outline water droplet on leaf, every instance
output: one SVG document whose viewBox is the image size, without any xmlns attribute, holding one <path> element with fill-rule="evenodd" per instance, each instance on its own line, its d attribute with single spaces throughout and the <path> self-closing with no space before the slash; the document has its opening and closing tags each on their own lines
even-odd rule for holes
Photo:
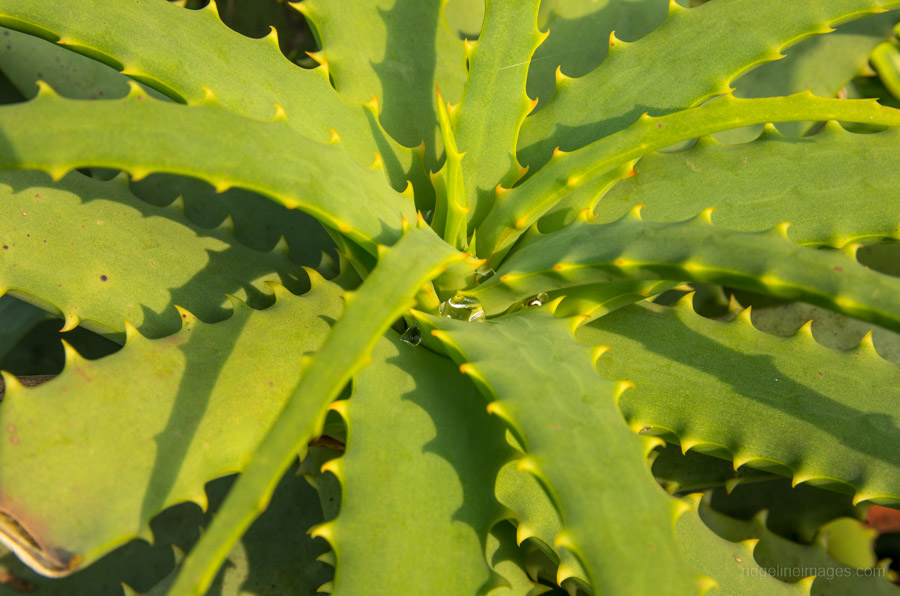
<svg viewBox="0 0 900 596">
<path fill-rule="evenodd" d="M 439 310 L 440 315 L 447 318 L 472 322 L 473 321 L 483 321 L 485 317 L 485 312 L 480 302 L 476 299 L 468 296 L 457 295 L 441 303 Z"/>
<path fill-rule="evenodd" d="M 415 324 L 407 329 L 402 335 L 400 340 L 414 347 L 419 345 L 421 342 L 421 333 L 419 328 Z"/>
</svg>

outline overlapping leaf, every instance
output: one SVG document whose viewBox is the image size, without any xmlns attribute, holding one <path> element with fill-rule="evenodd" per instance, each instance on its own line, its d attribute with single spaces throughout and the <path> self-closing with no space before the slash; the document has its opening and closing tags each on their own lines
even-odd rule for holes
<svg viewBox="0 0 900 596">
<path fill-rule="evenodd" d="M 896 365 L 882 360 L 866 341 L 853 351 L 842 352 L 818 345 L 806 331 L 785 339 L 758 332 L 747 321 L 748 312 L 735 322 L 725 323 L 699 317 L 683 300 L 676 309 L 643 303 L 622 309 L 581 328 L 579 340 L 612 347 L 597 363 L 601 374 L 614 377 L 627 374 L 637 387 L 622 396 L 621 407 L 631 425 L 679 441 L 683 449 L 713 450 L 733 458 L 735 468 L 745 465 L 768 468 L 791 475 L 795 483 L 812 482 L 854 492 L 854 502 L 869 500 L 896 502 L 900 496 L 900 469 L 896 461 L 899 413 L 896 397 L 900 371 Z"/>
<path fill-rule="evenodd" d="M 241 246 L 228 228 L 204 229 L 189 223 L 179 209 L 153 207 L 135 198 L 122 178 L 103 183 L 74 172 L 54 184 L 44 173 L 23 171 L 0 172 L 0 210 L 5 223 L 0 236 L 0 287 L 65 318 L 67 330 L 81 324 L 121 341 L 126 319 L 146 335 L 156 337 L 177 331 L 179 318 L 172 306 L 177 303 L 207 322 L 226 318 L 231 308 L 225 294 L 232 294 L 258 308 L 271 303 L 271 291 L 265 282 L 279 282 L 300 293 L 306 285 L 305 276 L 284 251 L 260 252 Z"/>
<path fill-rule="evenodd" d="M 504 512 L 493 496 L 494 479 L 501 465 L 512 456 L 505 442 L 503 425 L 484 411 L 483 401 L 475 388 L 448 360 L 389 336 L 377 344 L 372 362 L 356 377 L 352 398 L 332 405 L 348 422 L 348 441 L 345 455 L 328 463 L 326 469 L 336 474 L 342 484 L 341 511 L 335 520 L 315 529 L 313 534 L 327 538 L 334 548 L 337 563 L 333 588 L 334 594 L 475 594 L 491 583 L 496 584 L 483 553 L 490 529 Z"/>
<path fill-rule="evenodd" d="M 527 453 L 518 467 L 535 475 L 544 484 L 560 512 L 563 527 L 555 542 L 577 555 L 596 591 L 644 593 L 650 590 L 674 594 L 700 593 L 703 581 L 684 558 L 677 543 L 673 526 L 684 504 L 666 495 L 651 477 L 645 458 L 651 442 L 631 432 L 624 424 L 616 404 L 617 385 L 596 375 L 589 350 L 573 341 L 569 321 L 555 318 L 548 308 L 526 310 L 493 322 L 478 324 L 433 317 L 420 318 L 421 323 L 437 327 L 435 334 L 463 369 L 476 382 L 489 401 L 489 410 L 504 419 Z"/>
<path fill-rule="evenodd" d="M 0 107 L 0 125 L 3 129 L 0 157 L 0 167 L 43 169 L 58 177 L 78 166 L 101 166 L 125 170 L 139 178 L 156 171 L 199 177 L 221 190 L 234 186 L 259 192 L 291 208 L 300 208 L 374 252 L 376 243 L 393 243 L 400 235 L 400 218 L 415 219 L 413 201 L 391 190 L 380 168 L 367 170 L 353 162 L 339 142 L 326 146 L 303 137 L 287 123 L 289 119 L 272 104 L 269 121 L 254 120 L 231 113 L 213 99 L 202 105 L 186 106 L 154 100 L 135 86 L 125 99 L 112 101 L 74 101 L 61 98 L 46 87 L 32 102 Z M 90 135 L 81 136 L 84 122 L 106 125 Z M 28 123 L 40 118 L 42 127 L 34 131 Z M 64 142 L 80 136 L 77 143 Z M 186 136 L 195 142 L 184 143 Z"/>
<path fill-rule="evenodd" d="M 69 349 L 67 367 L 59 378 L 33 389 L 24 389 L 7 376 L 8 391 L 0 407 L 4 435 L 0 456 L 0 501 L 3 541 L 29 564 L 47 574 L 66 575 L 134 537 L 150 538 L 148 521 L 162 509 L 189 499 L 206 506 L 205 481 L 242 469 L 284 405 L 300 373 L 300 356 L 319 347 L 331 328 L 325 318 L 339 315 L 341 289 L 318 278 L 309 294 L 296 298 L 282 289 L 280 299 L 268 309 L 257 312 L 235 299 L 233 316 L 213 326 L 202 323 L 182 309 L 183 328 L 178 334 L 151 341 L 130 327 L 124 350 L 103 359 L 88 362 Z"/>
</svg>

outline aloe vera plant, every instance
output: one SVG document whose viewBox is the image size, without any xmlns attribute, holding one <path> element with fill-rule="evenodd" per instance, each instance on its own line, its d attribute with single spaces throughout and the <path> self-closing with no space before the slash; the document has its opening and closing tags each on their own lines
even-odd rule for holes
<svg viewBox="0 0 900 596">
<path fill-rule="evenodd" d="M 0 418 L 0 573 L 0 589 L 119 594 L 121 580 L 143 593 L 537 594 L 553 590 L 599 594 L 898 593 L 858 519 L 869 504 L 900 505 L 900 281 L 884 264 L 900 235 L 900 109 L 896 109 L 900 0 L 666 2 L 662 0 L 376 0 L 239 3 L 252 23 L 278 25 L 262 38 L 247 37 L 222 23 L 234 3 L 0 0 L 0 51 L 7 105 L 0 106 L 0 280 L 3 354 L 11 350 L 46 312 L 121 347 L 90 360 L 67 342 L 62 374 L 38 387 L 25 387 L 7 372 Z M 285 54 L 290 23 L 308 22 L 320 49 Z"/>
</svg>

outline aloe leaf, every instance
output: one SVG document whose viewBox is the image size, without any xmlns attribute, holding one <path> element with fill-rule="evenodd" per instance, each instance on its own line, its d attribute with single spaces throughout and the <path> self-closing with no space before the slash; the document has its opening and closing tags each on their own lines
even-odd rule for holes
<svg viewBox="0 0 900 596">
<path fill-rule="evenodd" d="M 619 220 L 608 224 L 592 224 L 580 221 L 560 231 L 534 237 L 511 255 L 492 278 L 467 292 L 481 301 L 487 314 L 500 312 L 511 303 L 548 290 L 618 279 L 665 279 L 720 284 L 790 300 L 801 300 L 900 332 L 900 279 L 872 271 L 841 252 L 819 250 L 799 246 L 786 238 L 785 225 L 760 233 L 730 231 L 711 224 L 709 210 L 690 221 L 669 224 L 644 222 L 636 209 Z"/>
<path fill-rule="evenodd" d="M 422 348 L 415 349 L 389 334 L 374 350 L 371 363 L 356 376 L 352 398 L 331 404 L 347 421 L 348 439 L 345 455 L 327 463 L 324 469 L 335 474 L 342 483 L 341 509 L 336 519 L 314 529 L 313 535 L 326 538 L 333 547 L 337 561 L 333 589 L 334 594 L 474 594 L 491 581 L 491 569 L 483 554 L 490 530 L 504 512 L 493 496 L 493 483 L 501 466 L 513 453 L 505 441 L 503 424 L 485 412 L 483 402 L 475 387 L 449 361 Z"/>
<path fill-rule="evenodd" d="M 314 26 L 322 48 L 314 57 L 327 66 L 338 92 L 352 102 L 361 103 L 368 101 L 374 95 L 382 108 L 378 118 L 387 132 L 401 144 L 410 147 L 425 143 L 425 165 L 430 168 L 434 166 L 440 153 L 436 135 L 438 118 L 432 107 L 433 88 L 438 84 L 448 99 L 456 101 L 461 93 L 466 76 L 464 47 L 462 41 L 451 31 L 444 17 L 445 0 L 362 0 L 339 4 L 318 0 L 305 0 L 294 5 Z"/>
<path fill-rule="evenodd" d="M 779 581 L 757 562 L 756 555 L 758 541 L 749 536 L 739 541 L 732 542 L 715 534 L 704 523 L 702 512 L 698 515 L 699 499 L 700 495 L 694 495 L 694 508 L 679 518 L 677 529 L 680 541 L 688 558 L 700 569 L 714 577 L 718 583 L 713 594 L 752 594 L 757 593 L 808 596 L 811 581 L 807 580 L 790 584 Z"/>
<path fill-rule="evenodd" d="M 736 485 L 730 491 L 719 488 L 710 491 L 707 499 L 711 507 L 721 513 L 740 519 L 750 519 L 761 511 L 766 510 L 766 527 L 780 536 L 798 542 L 808 544 L 813 542 L 820 528 L 825 524 L 838 518 L 849 517 L 860 519 L 864 517 L 864 506 L 855 506 L 850 495 L 826 490 L 803 483 L 793 487 L 789 479 L 778 476 L 770 476 L 768 481 Z"/>
<path fill-rule="evenodd" d="M 868 568 L 854 568 L 836 559 L 831 553 L 830 537 L 836 543 L 845 536 L 827 536 L 835 531 L 824 528 L 816 543 L 811 545 L 799 545 L 768 530 L 764 513 L 749 521 L 737 520 L 712 510 L 705 497 L 699 505 L 700 516 L 706 524 L 731 541 L 755 542 L 753 553 L 760 566 L 750 576 L 755 581 L 777 578 L 783 581 L 803 584 L 810 594 L 817 596 L 854 596 L 861 593 L 888 596 L 897 594 L 897 587 L 888 579 L 883 566 Z M 854 520 L 843 519 L 839 521 L 857 525 L 857 535 L 872 531 L 862 527 Z M 870 558 L 874 558 L 870 539 L 868 546 L 857 549 Z"/>
<path fill-rule="evenodd" d="M 526 557 L 524 551 L 517 545 L 515 528 L 509 523 L 504 521 L 494 526 L 487 538 L 486 556 L 495 572 L 501 576 L 505 585 L 500 585 L 488 592 L 488 596 L 537 596 L 549 591 L 550 587 L 537 583 L 530 578 L 526 571 Z"/>
<path fill-rule="evenodd" d="M 557 82 L 555 74 L 558 68 L 563 79 L 583 77 L 599 65 L 607 56 L 609 36 L 614 30 L 616 37 L 629 41 L 639 39 L 660 25 L 666 18 L 669 4 L 668 0 L 610 0 L 602 3 L 592 0 L 542 0 L 538 27 L 543 31 L 549 31 L 549 36 L 536 52 L 529 68 L 527 93 L 538 100 L 540 110 L 553 98 Z"/>
<path fill-rule="evenodd" d="M 697 499 L 692 499 L 690 509 L 679 517 L 676 526 L 678 541 L 687 558 L 694 567 L 712 579 L 713 594 L 752 593 L 762 590 L 767 594 L 805 594 L 804 590 L 783 584 L 771 577 L 767 578 L 764 570 L 760 568 L 753 558 L 753 543 L 734 545 L 727 540 L 718 536 L 704 525 L 697 513 Z M 534 538 L 561 561 L 556 580 L 560 584 L 573 581 L 584 590 L 583 570 L 566 550 L 549 546 L 561 527 L 560 517 L 545 493 L 533 478 L 512 466 L 506 465 L 498 478 L 498 498 L 513 509 L 520 518 L 518 539 Z"/>
<path fill-rule="evenodd" d="M 227 110 L 255 119 L 270 119 L 274 103 L 281 105 L 288 114 L 303 115 L 289 120 L 289 126 L 318 143 L 327 143 L 335 129 L 341 135 L 351 156 L 359 163 L 369 164 L 377 151 L 382 156 L 394 188 L 404 189 L 407 178 L 413 177 L 418 189 L 427 183 L 414 153 L 398 144 L 381 130 L 372 108 L 351 103 L 340 97 L 330 85 L 327 67 L 305 70 L 292 63 L 281 54 L 275 35 L 260 39 L 251 39 L 233 31 L 222 23 L 213 3 L 200 10 L 186 10 L 167 2 L 119 3 L 104 5 L 102 19 L 97 19 L 94 0 L 70 0 L 63 6 L 29 0 L 3 0 L 0 4 L 0 25 L 33 34 L 110 65 L 130 77 L 157 89 L 176 100 L 194 104 L 203 101 L 208 87 Z M 161 44 L 157 35 L 146 35 L 147 31 L 165 32 L 166 43 Z M 207 40 L 204 44 L 196 44 L 197 39 Z"/>
<path fill-rule="evenodd" d="M 42 594 L 90 594 L 94 596 L 120 596 L 138 593 L 162 596 L 171 582 L 173 569 L 209 522 L 234 480 L 233 475 L 206 483 L 209 507 L 204 513 L 195 503 L 183 503 L 166 509 L 150 521 L 153 545 L 139 539 L 128 542 L 84 569 L 63 578 L 50 578 L 39 575 L 17 560 L 12 553 L 0 546 L 0 563 L 7 574 L 0 589 L 3 596 L 18 596 L 15 581 L 21 582 L 23 591 L 35 591 Z M 312 596 L 318 587 L 330 579 L 331 570 L 317 559 L 326 549 L 326 543 L 305 533 L 308 529 L 323 519 L 316 490 L 301 476 L 289 474 L 282 479 L 267 510 L 229 554 L 228 563 L 216 579 L 214 589 L 223 594 L 251 594 L 264 593 L 275 588 L 292 594 Z"/>
<path fill-rule="evenodd" d="M 472 208 L 468 202 L 462 160 L 465 155 L 458 149 L 448 110 L 440 93 L 436 90 L 438 116 L 445 154 L 445 163 L 439 172 L 432 176 L 435 185 L 436 195 L 433 219 L 433 228 L 449 243 L 459 249 L 464 249 L 468 246 L 467 226 L 468 214 Z"/>
<path fill-rule="evenodd" d="M 495 187 L 502 182 L 510 185 L 524 173 L 515 156 L 516 140 L 523 121 L 534 105 L 524 91 L 530 61 L 535 50 L 547 36 L 538 31 L 536 23 L 540 0 L 514 3 L 490 0 L 486 2 L 484 23 L 479 39 L 466 45 L 469 74 L 462 98 L 453 111 L 453 123 L 459 148 L 467 156 L 462 162 L 464 177 L 467 182 L 467 202 L 475 208 L 469 216 L 476 227 L 492 207 Z M 508 161 L 499 157 L 508 155 Z"/>
<path fill-rule="evenodd" d="M 255 250 L 264 251 L 287 248 L 291 261 L 297 264 L 315 267 L 321 264 L 324 252 L 332 256 L 334 252 L 334 243 L 319 222 L 302 211 L 288 209 L 260 195 L 236 188 L 219 193 L 208 184 L 196 179 L 166 174 L 154 174 L 130 183 L 131 190 L 139 199 L 158 206 L 183 205 L 184 213 L 188 220 L 204 228 L 233 225 L 235 238 L 241 243 Z"/>
<path fill-rule="evenodd" d="M 413 202 L 390 188 L 380 168 L 367 170 L 353 162 L 339 143 L 325 146 L 301 136 L 287 124 L 287 117 L 273 105 L 269 122 L 240 117 L 219 106 L 213 99 L 202 105 L 187 106 L 152 100 L 135 85 L 127 98 L 108 102 L 65 100 L 46 88 L 34 101 L 0 108 L 0 124 L 4 130 L 5 147 L 0 151 L 0 168 L 20 167 L 46 170 L 58 178 L 76 166 L 91 165 L 126 170 L 138 179 L 152 172 L 166 172 L 201 178 L 220 190 L 235 186 L 261 193 L 288 207 L 302 209 L 374 252 L 376 243 L 393 242 L 399 237 L 401 215 L 413 220 L 415 213 Z M 105 123 L 107 134 L 80 135 L 82 122 Z M 221 129 L 230 131 L 228 138 L 242 139 L 232 144 L 218 134 Z M 35 131 L 28 123 L 40 118 L 44 126 Z M 152 143 L 134 143 L 131 139 L 152 138 Z M 186 136 L 196 141 L 184 143 Z M 64 142 L 77 137 L 78 142 Z"/>
<path fill-rule="evenodd" d="M 0 407 L 0 420 L 7 431 L 0 455 L 0 501 L 4 513 L 0 538 L 28 564 L 48 575 L 67 575 L 134 537 L 150 538 L 148 521 L 163 508 L 190 499 L 205 507 L 203 485 L 207 480 L 242 469 L 289 396 L 289 389 L 299 375 L 299 356 L 320 346 L 330 328 L 323 316 L 336 317 L 340 311 L 340 288 L 315 277 L 312 290 L 300 299 L 279 288 L 280 299 L 269 309 L 257 312 L 235 299 L 233 317 L 214 325 L 205 325 L 182 309 L 183 330 L 173 336 L 151 341 L 128 326 L 128 340 L 121 352 L 90 362 L 68 348 L 66 368 L 59 377 L 36 388 L 26 389 L 7 375 L 7 393 Z M 58 499 L 58 486 L 68 487 L 65 504 Z M 251 400 L 252 410 L 243 406 Z"/>
<path fill-rule="evenodd" d="M 564 196 L 595 181 L 611 168 L 678 142 L 749 124 L 803 120 L 835 120 L 892 126 L 900 124 L 900 111 L 879 105 L 875 100 L 843 100 L 819 98 L 805 92 L 790 96 L 775 98 L 742 99 L 729 95 L 698 107 L 659 117 L 643 116 L 628 128 L 571 153 L 555 152 L 553 159 L 529 180 L 501 196 L 478 230 L 478 254 L 496 262 L 520 235 Z"/>
<path fill-rule="evenodd" d="M 575 581 L 583 591 L 589 589 L 586 572 L 576 558 L 569 550 L 554 545 L 555 538 L 562 530 L 559 514 L 536 478 L 532 475 L 518 469 L 518 461 L 512 461 L 505 465 L 500 471 L 497 477 L 496 490 L 497 499 L 516 515 L 516 539 L 520 544 L 530 539 L 535 541 L 538 547 L 558 564 L 555 580 L 558 585 L 562 585 L 566 580 Z"/>
<path fill-rule="evenodd" d="M 821 346 L 812 339 L 807 328 L 787 339 L 762 333 L 750 325 L 748 311 L 729 324 L 697 316 L 684 298 L 674 309 L 640 302 L 599 319 L 579 330 L 579 340 L 612 348 L 597 362 L 600 373 L 613 378 L 627 375 L 637 386 L 622 396 L 621 409 L 632 426 L 680 442 L 682 449 L 714 450 L 733 459 L 735 470 L 745 464 L 790 475 L 795 485 L 806 481 L 854 492 L 853 504 L 865 501 L 896 502 L 900 496 L 900 467 L 896 465 L 898 412 L 895 398 L 900 368 L 880 358 L 866 340 L 854 350 L 842 352 Z"/>
<path fill-rule="evenodd" d="M 382 249 L 379 264 L 356 293 L 344 296 L 349 304 L 320 351 L 308 361 L 303 375 L 275 424 L 268 432 L 207 533 L 188 557 L 169 596 L 204 593 L 229 550 L 265 506 L 277 482 L 296 453 L 313 437 L 320 433 L 328 406 L 351 378 L 365 366 L 378 339 L 401 314 L 411 307 L 420 288 L 452 264 L 466 258 L 440 239 L 419 219 L 419 227 L 409 229 L 393 248 Z"/>
<path fill-rule="evenodd" d="M 6 224 L 0 235 L 0 289 L 66 318 L 66 330 L 80 324 L 121 343 L 126 319 L 148 336 L 160 336 L 180 329 L 180 317 L 172 307 L 176 303 L 208 322 L 227 318 L 231 306 L 224 294 L 231 293 L 257 307 L 269 305 L 272 292 L 266 282 L 282 282 L 298 293 L 306 284 L 303 272 L 290 262 L 284 251 L 260 252 L 238 245 L 229 229 L 206 230 L 190 224 L 177 208 L 154 208 L 134 197 L 122 177 L 106 183 L 73 172 L 53 185 L 44 173 L 23 171 L 0 172 L 0 212 Z"/>
<path fill-rule="evenodd" d="M 724 145 L 706 137 L 689 150 L 675 153 L 656 153 L 643 157 L 635 168 L 638 174 L 620 182 L 607 193 L 593 210 L 600 222 L 614 221 L 638 204 L 642 204 L 641 216 L 647 221 L 680 221 L 695 216 L 708 207 L 715 207 L 714 220 L 717 226 L 735 230 L 760 231 L 769 229 L 784 221 L 792 222 L 787 235 L 798 244 L 842 247 L 852 242 L 874 242 L 884 239 L 900 239 L 900 197 L 896 192 L 900 182 L 900 157 L 895 150 L 900 139 L 900 129 L 891 128 L 877 134 L 851 134 L 832 122 L 821 132 L 811 137 L 788 139 L 769 126 L 757 141 L 735 145 Z M 873 209 L 872 197 L 879 197 L 878 209 Z"/>
<path fill-rule="evenodd" d="M 833 97 L 860 72 L 867 68 L 870 53 L 881 42 L 890 37 L 893 24 L 900 20 L 900 13 L 894 11 L 865 18 L 836 27 L 833 32 L 806 39 L 784 52 L 786 58 L 767 63 L 746 73 L 734 83 L 735 95 L 742 97 L 770 97 L 795 93 L 808 89 L 815 95 Z M 799 136 L 808 132 L 814 123 L 810 122 L 782 123 L 778 128 L 788 136 Z"/>
<path fill-rule="evenodd" d="M 583 78 L 558 82 L 554 101 L 525 121 L 519 141 L 519 158 L 533 169 L 545 163 L 557 145 L 568 152 L 630 126 L 645 111 L 657 116 L 693 106 L 708 98 L 729 92 L 731 82 L 756 65 L 782 58 L 781 50 L 806 37 L 831 31 L 831 25 L 883 11 L 900 3 L 894 0 L 824 0 L 786 5 L 778 0 L 759 0 L 750 12 L 741 0 L 716 1 L 688 10 L 671 1 L 667 19 L 660 27 L 631 44 L 611 38 L 612 50 L 601 65 Z M 673 67 L 672 61 L 658 59 L 671 53 L 673 48 L 678 48 L 678 61 L 684 68 Z"/>
<path fill-rule="evenodd" d="M 674 524 L 684 504 L 666 495 L 651 477 L 645 455 L 653 442 L 628 430 L 616 405 L 616 396 L 623 386 L 603 379 L 594 372 L 590 351 L 573 340 L 571 325 L 581 319 L 556 319 L 548 308 L 533 308 L 482 324 L 421 315 L 420 324 L 437 327 L 433 332 L 489 400 L 489 411 L 503 418 L 526 452 L 518 467 L 535 475 L 547 488 L 564 524 L 555 542 L 575 553 L 584 567 L 595 590 L 622 593 L 700 593 L 704 581 L 685 560 L 676 541 Z"/>
<path fill-rule="evenodd" d="M 885 86 L 892 93 L 895 98 L 900 98 L 900 46 L 895 42 L 885 42 L 876 47 L 871 54 L 871 63 L 876 70 Z"/>
<path fill-rule="evenodd" d="M 76 99 L 114 99 L 126 96 L 129 91 L 128 78 L 107 65 L 67 50 L 41 38 L 5 28 L 0 28 L 6 51 L 0 69 L 27 99 L 33 98 L 39 91 L 37 80 L 43 80 L 65 97 Z M 165 95 L 145 85 L 141 86 L 147 93 L 158 99 L 167 99 Z"/>
</svg>

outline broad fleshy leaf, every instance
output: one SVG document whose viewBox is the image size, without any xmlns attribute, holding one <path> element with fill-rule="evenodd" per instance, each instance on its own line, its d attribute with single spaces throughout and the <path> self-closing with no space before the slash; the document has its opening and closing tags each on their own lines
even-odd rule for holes
<svg viewBox="0 0 900 596">
<path fill-rule="evenodd" d="M 189 499 L 206 508 L 205 483 L 213 478 L 242 470 L 283 407 L 300 373 L 300 356 L 319 347 L 331 328 L 325 318 L 339 316 L 341 288 L 315 277 L 312 290 L 301 298 L 276 288 L 281 295 L 273 306 L 259 312 L 234 299 L 234 315 L 219 324 L 207 325 L 181 309 L 182 331 L 163 339 L 149 340 L 129 326 L 127 343 L 119 353 L 90 362 L 68 348 L 66 368 L 59 377 L 36 388 L 25 388 L 6 375 L 7 393 L 0 407 L 0 424 L 5 430 L 0 457 L 0 508 L 3 512 L 0 539 L 31 566 L 48 575 L 68 575 L 136 536 L 150 540 L 149 520 L 163 509 Z"/>
<path fill-rule="evenodd" d="M 683 450 L 715 451 L 733 459 L 735 469 L 746 465 L 791 475 L 794 485 L 804 482 L 829 486 L 854 493 L 853 503 L 869 500 L 896 503 L 900 498 L 900 468 L 897 464 L 899 410 L 896 398 L 900 368 L 878 357 L 867 340 L 854 350 L 842 352 L 818 345 L 811 337 L 807 328 L 788 338 L 770 336 L 751 327 L 748 310 L 734 322 L 719 322 L 697 316 L 685 298 L 674 308 L 641 303 L 616 311 L 580 329 L 579 340 L 612 348 L 597 362 L 600 373 L 611 378 L 628 377 L 637 387 L 623 395 L 620 405 L 631 426 L 679 442 Z"/>
</svg>

